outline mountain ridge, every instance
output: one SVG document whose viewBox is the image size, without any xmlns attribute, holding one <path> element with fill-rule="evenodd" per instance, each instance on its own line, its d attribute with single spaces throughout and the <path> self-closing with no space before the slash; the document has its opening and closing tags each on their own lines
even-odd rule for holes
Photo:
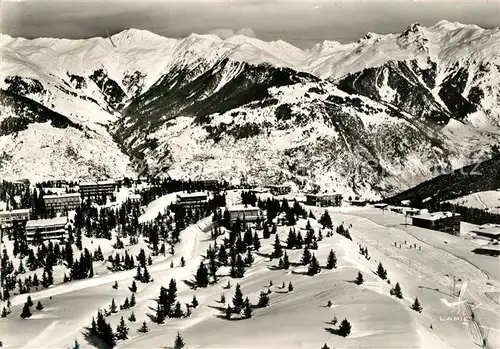
<svg viewBox="0 0 500 349">
<path fill-rule="evenodd" d="M 369 33 L 357 42 L 347 44 L 325 41 L 308 50 L 302 50 L 281 40 L 268 42 L 239 35 L 224 39 L 211 35 L 193 34 L 181 39 L 169 39 L 144 30 L 125 30 L 110 37 L 78 40 L 37 39 L 33 40 L 11 39 L 1 46 L 4 59 L 2 89 L 10 89 L 80 123 L 112 134 L 126 152 L 156 174 L 168 171 L 172 174 L 194 176 L 228 176 L 237 181 L 242 177 L 256 181 L 294 181 L 305 188 L 317 185 L 370 196 L 404 189 L 429 178 L 435 167 L 453 168 L 467 165 L 473 155 L 492 155 L 500 134 L 500 44 L 500 29 L 487 29 L 443 21 L 431 27 L 412 24 L 401 33 L 382 35 Z M 257 161 L 247 148 L 261 149 L 257 142 L 265 144 L 277 154 L 262 149 L 265 158 Z M 209 146 L 227 155 L 235 150 L 242 159 L 223 165 L 229 158 L 217 156 Z M 304 168 L 325 168 L 313 175 L 302 175 Z M 33 94 L 24 86 L 43 86 Z M 323 157 L 336 148 L 331 162 Z M 202 158 L 211 163 L 209 173 L 203 173 L 206 165 Z M 58 44 L 47 48 L 53 40 Z"/>
</svg>

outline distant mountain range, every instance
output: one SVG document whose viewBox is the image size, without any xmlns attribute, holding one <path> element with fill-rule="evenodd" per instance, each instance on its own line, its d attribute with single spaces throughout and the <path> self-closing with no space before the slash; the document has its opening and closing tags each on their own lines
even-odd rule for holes
<svg viewBox="0 0 500 349">
<path fill-rule="evenodd" d="M 1 35 L 2 69 L 0 108 L 0 177 L 39 179 L 53 177 L 91 179 L 120 176 L 140 170 L 177 177 L 216 178 L 260 184 L 274 182 L 292 182 L 305 190 L 315 187 L 368 197 L 386 196 L 407 189 L 440 173 L 468 165 L 498 153 L 500 141 L 500 28 L 488 30 L 475 26 L 443 21 L 429 28 L 413 24 L 401 33 L 384 35 L 369 33 L 357 42 L 348 44 L 326 41 L 308 50 L 302 50 L 282 41 L 268 42 L 239 35 L 223 40 L 215 36 L 193 34 L 183 39 L 168 39 L 146 31 L 130 29 L 107 38 L 76 40 L 42 38 L 30 40 Z"/>
</svg>

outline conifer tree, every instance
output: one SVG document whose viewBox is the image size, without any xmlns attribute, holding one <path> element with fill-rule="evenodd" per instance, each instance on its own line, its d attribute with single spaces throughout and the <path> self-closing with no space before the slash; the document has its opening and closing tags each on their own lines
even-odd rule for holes
<svg viewBox="0 0 500 349">
<path fill-rule="evenodd" d="M 181 267 L 185 267 L 185 262 L 186 264 L 184 257 L 182 256 L 180 261 L 181 263 Z"/>
<path fill-rule="evenodd" d="M 128 318 L 128 321 L 133 322 L 137 321 L 136 320 L 136 318 L 134 313 L 132 310 L 132 312 Z"/>
<path fill-rule="evenodd" d="M 301 264 L 304 265 L 308 265 L 311 261 L 311 257 L 312 257 L 310 252 L 308 248 L 306 247 L 303 252 L 303 254 L 301 258 Z"/>
<path fill-rule="evenodd" d="M 148 267 L 144 266 L 144 271 L 142 277 L 141 282 L 146 283 L 147 283 L 151 282 L 151 278 L 147 268 Z"/>
<path fill-rule="evenodd" d="M 2 308 L 1 317 L 3 318 L 7 317 L 9 313 L 6 307 L 5 306 Z"/>
<path fill-rule="evenodd" d="M 295 289 L 294 288 L 291 282 L 289 282 L 288 289 L 289 292 L 291 292 Z"/>
<path fill-rule="evenodd" d="M 254 250 L 258 252 L 261 247 L 260 239 L 259 238 L 257 232 L 255 232 L 253 236 L 253 242 L 252 242 Z"/>
<path fill-rule="evenodd" d="M 328 269 L 332 269 L 336 268 L 337 264 L 337 259 L 334 251 L 332 250 L 330 250 L 327 260 L 326 267 Z"/>
<path fill-rule="evenodd" d="M 252 307 L 248 297 L 246 297 L 244 303 L 243 310 L 244 314 L 244 318 L 248 319 L 252 317 Z"/>
<path fill-rule="evenodd" d="M 39 300 L 37 303 L 36 309 L 40 311 L 41 310 L 43 309 L 43 306 L 41 302 Z"/>
<path fill-rule="evenodd" d="M 225 317 L 228 321 L 229 320 L 231 319 L 231 317 L 233 310 L 230 306 L 231 305 L 228 305 L 225 310 Z"/>
<path fill-rule="evenodd" d="M 30 310 L 30 305 L 29 307 L 28 303 L 25 303 L 23 307 L 22 311 L 20 315 L 21 318 L 27 318 L 31 317 L 32 314 Z"/>
<path fill-rule="evenodd" d="M 32 307 L 34 304 L 30 295 L 29 297 L 28 295 L 26 303 L 29 307 Z"/>
<path fill-rule="evenodd" d="M 307 274 L 310 276 L 313 276 L 317 274 L 321 271 L 321 267 L 320 267 L 319 263 L 314 254 L 313 254 L 310 261 L 308 268 Z"/>
<path fill-rule="evenodd" d="M 129 290 L 133 293 L 137 292 L 137 286 L 135 281 L 134 279 L 130 288 L 129 286 Z"/>
<path fill-rule="evenodd" d="M 191 304 L 193 308 L 198 308 L 196 307 L 200 304 L 199 303 L 195 295 L 193 295 L 193 298 Z"/>
<path fill-rule="evenodd" d="M 258 303 L 258 307 L 267 307 L 269 304 L 269 297 L 266 292 L 261 291 L 259 297 Z"/>
<path fill-rule="evenodd" d="M 124 340 L 128 339 L 128 334 L 129 330 L 125 323 L 123 316 L 122 316 L 116 330 L 116 338 L 120 340 Z"/>
<path fill-rule="evenodd" d="M 136 294 L 132 293 L 130 301 L 130 307 L 132 307 L 136 305 L 135 295 Z"/>
<path fill-rule="evenodd" d="M 330 216 L 327 209 L 325 211 L 320 219 L 319 223 L 322 224 L 323 228 L 333 228 L 333 224 Z"/>
<path fill-rule="evenodd" d="M 283 256 L 282 265 L 282 269 L 287 270 L 289 269 L 290 265 L 289 259 L 286 251 L 285 251 Z"/>
<path fill-rule="evenodd" d="M 283 252 L 283 251 L 280 240 L 278 234 L 275 235 L 274 249 L 272 255 L 273 258 L 278 258 L 282 256 Z"/>
<path fill-rule="evenodd" d="M 178 300 L 175 304 L 174 310 L 172 316 L 175 318 L 179 318 L 183 317 L 184 313 L 183 313 L 181 305 L 179 301 Z"/>
<path fill-rule="evenodd" d="M 269 239 L 271 234 L 269 228 L 268 224 L 266 224 L 268 223 L 264 224 L 263 231 L 263 238 L 265 239 Z"/>
<path fill-rule="evenodd" d="M 414 302 L 412 306 L 412 309 L 420 313 L 421 313 L 423 309 L 420 303 L 420 302 L 417 297 L 416 297 Z"/>
<path fill-rule="evenodd" d="M 111 314 L 112 313 L 117 313 L 117 307 L 115 301 L 114 297 L 113 299 L 112 297 L 112 301 L 109 308 Z"/>
<path fill-rule="evenodd" d="M 363 274 L 362 276 L 361 272 L 358 272 L 357 278 L 356 278 L 355 282 L 358 286 L 359 285 L 363 284 Z"/>
<path fill-rule="evenodd" d="M 233 308 L 234 312 L 239 313 L 241 310 L 243 306 L 244 300 L 243 295 L 241 290 L 241 286 L 238 284 L 237 283 L 234 296 L 232 300 L 233 304 Z"/>
<path fill-rule="evenodd" d="M 137 331 L 137 332 L 141 333 L 145 333 L 149 332 L 149 329 L 146 323 L 146 321 L 143 321 L 143 322 L 141 326 Z"/>
<path fill-rule="evenodd" d="M 377 274 L 381 279 L 385 280 L 387 277 L 387 272 L 384 268 L 381 262 L 379 262 L 377 270 Z"/>
<path fill-rule="evenodd" d="M 320 349 L 330 349 L 328 345 L 325 343 L 323 347 Z"/>
<path fill-rule="evenodd" d="M 337 332 L 340 336 L 346 337 L 349 336 L 349 335 L 351 331 L 351 325 L 347 319 L 343 319 L 341 323 Z"/>
<path fill-rule="evenodd" d="M 401 288 L 398 282 L 397 282 L 395 286 L 391 290 L 391 295 L 395 295 L 397 298 L 402 299 L 403 297 Z"/>
<path fill-rule="evenodd" d="M 112 287 L 114 289 L 118 289 L 118 284 L 116 280 L 114 284 Z"/>
<path fill-rule="evenodd" d="M 251 251 L 250 247 L 247 251 L 247 254 L 245 260 L 245 264 L 250 266 L 254 261 L 254 258 L 251 252 Z"/>
<path fill-rule="evenodd" d="M 173 349 L 183 349 L 185 347 L 185 343 L 183 338 L 181 336 L 179 332 L 178 331 L 176 337 L 174 341 Z"/>
<path fill-rule="evenodd" d="M 221 294 L 220 301 L 219 302 L 223 304 L 225 304 L 226 299 L 225 301 L 225 295 L 223 294 Z"/>
<path fill-rule="evenodd" d="M 135 280 L 140 281 L 142 280 L 142 276 L 140 264 L 139 266 L 138 264 L 137 269 L 136 276 L 134 278 Z"/>
<path fill-rule="evenodd" d="M 208 286 L 209 282 L 209 276 L 208 271 L 204 263 L 200 261 L 200 265 L 196 273 L 195 278 L 196 283 L 198 287 L 202 287 L 203 288 Z"/>
</svg>

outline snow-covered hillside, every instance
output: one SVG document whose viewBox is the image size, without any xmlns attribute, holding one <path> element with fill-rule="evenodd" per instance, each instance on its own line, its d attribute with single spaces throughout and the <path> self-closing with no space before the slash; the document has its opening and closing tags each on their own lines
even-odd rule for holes
<svg viewBox="0 0 500 349">
<path fill-rule="evenodd" d="M 222 40 L 218 36 L 193 34 L 183 39 L 168 39 L 143 30 L 129 29 L 107 38 L 76 40 L 43 38 L 29 40 L 1 35 L 2 75 L 1 88 L 17 98 L 23 97 L 36 102 L 101 135 L 107 142 L 118 141 L 121 151 L 116 147 L 102 147 L 100 143 L 82 147 L 110 149 L 123 159 L 122 151 L 136 159 L 144 159 L 153 173 L 168 171 L 181 176 L 229 178 L 239 181 L 243 176 L 256 182 L 290 180 L 305 186 L 315 184 L 348 192 L 376 196 L 406 189 L 443 171 L 467 165 L 498 150 L 500 131 L 500 28 L 485 30 L 476 26 L 442 21 L 430 28 L 414 24 L 401 33 L 382 35 L 369 33 L 357 42 L 348 44 L 326 41 L 308 50 L 302 50 L 280 40 L 268 42 L 239 35 Z M 21 157 L 11 171 L 18 173 L 29 164 Z M 13 149 L 0 148 L 7 160 Z M 25 137 L 20 132 L 19 145 Z M 85 142 L 95 143 L 92 137 Z"/>
<path fill-rule="evenodd" d="M 451 200 L 449 202 L 459 205 L 469 207 L 477 208 L 486 210 L 490 212 L 500 214 L 500 189 L 495 191 L 486 191 L 474 193 Z"/>
</svg>

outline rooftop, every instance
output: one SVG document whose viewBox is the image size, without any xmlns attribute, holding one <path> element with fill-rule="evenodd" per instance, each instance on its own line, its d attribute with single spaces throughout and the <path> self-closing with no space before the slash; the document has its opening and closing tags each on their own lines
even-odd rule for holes
<svg viewBox="0 0 500 349">
<path fill-rule="evenodd" d="M 321 197 L 332 196 L 343 195 L 340 193 L 333 192 L 331 193 L 324 193 L 310 194 L 306 194 L 306 196 L 312 196 Z"/>
<path fill-rule="evenodd" d="M 111 184 L 115 185 L 115 182 L 113 181 L 99 181 L 97 182 L 81 182 L 80 181 L 79 186 L 83 186 L 100 185 L 111 185 Z"/>
<path fill-rule="evenodd" d="M 200 192 L 186 193 L 182 192 L 177 194 L 177 197 L 182 198 L 200 197 L 206 197 L 207 195 L 208 194 L 204 192 Z"/>
<path fill-rule="evenodd" d="M 257 207 L 253 206 L 247 206 L 240 204 L 241 205 L 236 205 L 228 206 L 227 209 L 229 212 L 242 211 L 248 211 L 261 210 Z"/>
<path fill-rule="evenodd" d="M 68 221 L 67 217 L 58 217 L 50 219 L 31 220 L 27 221 L 26 226 L 26 228 L 34 228 L 50 226 L 57 225 L 65 225 Z"/>
<path fill-rule="evenodd" d="M 493 236 L 500 235 L 500 227 L 487 227 L 481 228 L 480 226 L 480 228 L 473 230 L 472 231 L 472 232 L 477 234 L 477 233 L 489 235 Z"/>
<path fill-rule="evenodd" d="M 489 243 L 489 244 L 484 245 L 476 249 L 479 250 L 483 250 L 496 251 L 500 251 L 500 244 Z"/>
<path fill-rule="evenodd" d="M 1 211 L 0 210 L 0 215 L 7 215 L 19 213 L 25 213 L 25 214 L 30 212 L 30 209 L 15 209 L 17 210 Z"/>
<path fill-rule="evenodd" d="M 78 193 L 64 193 L 66 194 L 56 195 L 44 195 L 43 197 L 44 199 L 59 198 L 76 197 L 80 197 L 80 194 Z"/>
<path fill-rule="evenodd" d="M 413 217 L 413 219 L 420 219 L 433 221 L 451 217 L 455 216 L 456 217 L 460 217 L 460 214 L 456 213 L 448 212 L 435 212 L 433 213 L 424 213 Z"/>
</svg>

